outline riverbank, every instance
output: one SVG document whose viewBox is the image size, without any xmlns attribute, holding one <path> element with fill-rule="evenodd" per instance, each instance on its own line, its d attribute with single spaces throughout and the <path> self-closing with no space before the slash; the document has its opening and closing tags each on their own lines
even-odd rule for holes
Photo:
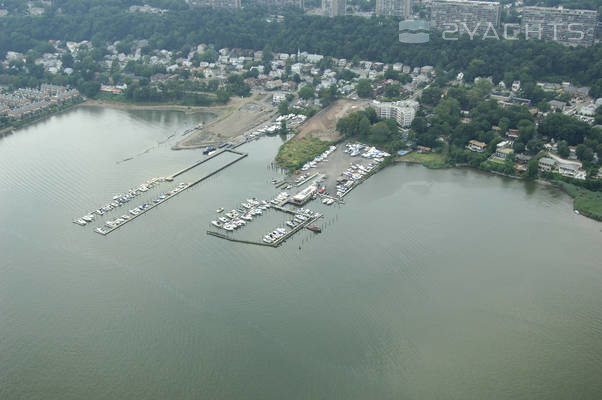
<svg viewBox="0 0 602 400">
<path fill-rule="evenodd" d="M 563 191 L 573 199 L 573 209 L 582 215 L 595 220 L 602 222 L 602 193 L 589 190 L 569 183 L 558 181 L 549 181 L 541 178 L 533 181 L 539 184 L 555 187 Z M 394 162 L 399 162 L 416 164 L 420 164 L 430 169 L 459 168 L 469 168 L 512 179 L 522 180 L 526 181 L 527 177 L 506 174 L 496 171 L 491 171 L 472 167 L 466 164 L 458 165 L 450 165 L 445 162 L 445 155 L 436 153 L 411 153 L 396 158 Z"/>
<path fill-rule="evenodd" d="M 259 93 L 245 98 L 235 98 L 225 106 L 207 107 L 203 109 L 212 112 L 216 114 L 216 118 L 203 125 L 196 128 L 185 138 L 177 143 L 173 146 L 173 150 L 192 149 L 219 144 L 227 140 L 244 134 L 260 127 L 272 119 L 276 114 L 275 107 L 266 98 L 263 94 Z"/>
<path fill-rule="evenodd" d="M 104 100 L 88 99 L 78 105 L 84 107 L 102 107 L 123 110 L 144 110 L 167 111 L 181 111 L 190 113 L 197 112 L 213 112 L 217 113 L 220 109 L 227 108 L 227 105 L 206 107 L 204 106 L 193 106 L 175 105 L 167 103 L 160 103 L 142 104 L 118 102 L 112 102 Z"/>
<path fill-rule="evenodd" d="M 52 116 L 57 115 L 61 113 L 71 109 L 83 103 L 82 101 L 77 101 L 73 103 L 60 105 L 56 109 L 50 110 L 32 118 L 27 119 L 13 122 L 15 124 L 7 127 L 0 128 L 0 137 L 8 135 L 12 133 L 16 130 L 29 126 Z"/>
</svg>

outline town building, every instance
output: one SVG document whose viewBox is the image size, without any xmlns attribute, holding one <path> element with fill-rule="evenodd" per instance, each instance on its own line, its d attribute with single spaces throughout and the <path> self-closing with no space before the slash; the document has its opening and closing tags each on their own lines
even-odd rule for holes
<svg viewBox="0 0 602 400">
<path fill-rule="evenodd" d="M 596 34 L 598 16 L 598 12 L 593 10 L 583 10 L 547 7 L 524 7 L 521 23 L 521 30 L 527 39 L 534 39 L 550 41 L 556 41 L 566 45 L 578 45 L 591 46 L 594 42 Z"/>
<path fill-rule="evenodd" d="M 482 35 L 489 34 L 494 35 L 494 31 L 488 32 L 492 26 L 497 32 L 500 22 L 501 7 L 499 2 L 476 1 L 460 0 L 436 0 L 431 3 L 431 8 L 430 25 L 432 29 L 454 31 L 456 26 L 459 33 L 468 33 L 467 30 Z"/>
<path fill-rule="evenodd" d="M 412 11 L 412 0 L 376 0 L 376 14 L 386 16 L 393 16 L 403 18 L 407 18 L 411 15 Z"/>
<path fill-rule="evenodd" d="M 332 17 L 340 16 L 344 16 L 346 11 L 346 0 L 322 0 L 322 10 L 325 16 Z"/>
</svg>

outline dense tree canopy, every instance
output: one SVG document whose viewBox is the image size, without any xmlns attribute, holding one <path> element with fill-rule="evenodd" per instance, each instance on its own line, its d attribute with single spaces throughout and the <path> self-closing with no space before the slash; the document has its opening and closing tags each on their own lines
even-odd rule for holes
<svg viewBox="0 0 602 400">
<path fill-rule="evenodd" d="M 266 18 L 266 10 L 255 8 L 235 11 L 218 9 L 191 8 L 181 1 L 158 0 L 145 2 L 170 9 L 163 15 L 127 12 L 127 5 L 138 2 L 123 0 L 55 0 L 43 16 L 10 16 L 0 19 L 0 55 L 9 50 L 24 52 L 44 44 L 48 39 L 77 41 L 93 40 L 98 43 L 122 40 L 127 37 L 137 39 L 150 39 L 150 47 L 179 51 L 203 42 L 215 44 L 217 48 L 226 47 L 261 49 L 269 45 L 272 50 L 293 53 L 298 49 L 330 56 L 405 63 L 414 66 L 431 65 L 454 71 L 464 71 L 467 82 L 477 76 L 492 76 L 494 81 L 516 79 L 526 82 L 537 80 L 561 81 L 568 80 L 574 83 L 591 85 L 602 76 L 602 46 L 568 48 L 556 43 L 545 43 L 536 41 L 470 40 L 463 38 L 457 41 L 447 41 L 432 33 L 430 43 L 416 45 L 399 43 L 396 20 L 384 18 L 367 19 L 352 16 L 328 18 L 289 13 L 282 24 Z"/>
</svg>

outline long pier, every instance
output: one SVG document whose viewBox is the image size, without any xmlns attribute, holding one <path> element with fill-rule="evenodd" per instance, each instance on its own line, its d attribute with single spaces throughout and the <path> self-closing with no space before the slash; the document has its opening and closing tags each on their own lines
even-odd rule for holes
<svg viewBox="0 0 602 400">
<path fill-rule="evenodd" d="M 244 158 L 248 156 L 248 153 L 244 153 L 229 149 L 225 149 L 207 158 L 195 163 L 191 166 L 185 168 L 170 176 L 171 179 L 166 180 L 173 180 L 173 178 L 201 164 L 218 155 L 227 151 L 240 155 L 236 159 L 212 171 L 206 175 L 190 183 L 185 187 L 159 202 L 151 204 L 146 208 L 137 214 L 132 216 L 120 224 L 113 227 L 107 228 L 102 232 L 96 232 L 105 235 L 105 236 L 123 226 L 127 223 L 132 221 L 143 214 L 175 197 L 175 196 L 200 183 Z"/>
<path fill-rule="evenodd" d="M 198 161 L 167 177 L 166 180 L 171 181 L 178 176 L 202 164 L 207 162 L 216 157 L 224 153 L 225 152 L 229 152 L 240 155 L 248 155 L 247 153 L 243 153 L 229 148 L 218 150 L 213 154 L 206 158 Z"/>
</svg>

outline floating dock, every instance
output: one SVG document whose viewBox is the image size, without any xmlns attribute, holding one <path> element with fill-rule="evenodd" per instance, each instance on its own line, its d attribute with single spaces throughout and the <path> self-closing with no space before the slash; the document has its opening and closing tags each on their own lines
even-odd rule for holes
<svg viewBox="0 0 602 400">
<path fill-rule="evenodd" d="M 278 247 L 287 240 L 300 230 L 308 226 L 313 223 L 317 220 L 322 217 L 322 214 L 316 213 L 311 217 L 296 226 L 275 241 L 268 243 L 261 241 L 254 241 L 250 240 L 240 239 L 227 235 L 223 233 L 212 231 L 207 231 L 207 234 L 213 236 L 230 241 L 234 242 L 264 246 L 272 247 L 274 248 Z M 272 207 L 281 211 L 296 215 L 294 211 L 286 209 L 282 207 L 272 206 Z"/>
</svg>

